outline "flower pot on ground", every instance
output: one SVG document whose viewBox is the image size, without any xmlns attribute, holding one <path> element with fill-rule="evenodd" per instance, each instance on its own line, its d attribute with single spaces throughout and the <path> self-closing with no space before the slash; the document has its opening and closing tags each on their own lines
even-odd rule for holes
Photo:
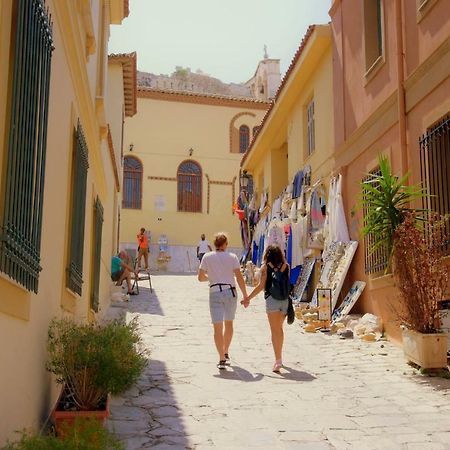
<svg viewBox="0 0 450 450">
<path fill-rule="evenodd" d="M 405 328 L 403 333 L 405 357 L 410 361 L 424 368 L 442 368 L 447 366 L 447 334 L 440 331 L 440 311 L 439 304 L 444 298 L 448 280 L 448 270 L 445 264 L 443 251 L 447 242 L 444 222 L 437 217 L 431 217 L 424 229 L 419 229 L 415 219 L 412 214 L 407 214 L 402 224 L 398 226 L 395 232 L 393 255 L 393 272 L 399 292 L 400 305 L 395 311 Z"/>
<path fill-rule="evenodd" d="M 441 333 L 425 334 L 406 328 L 402 331 L 403 349 L 406 360 L 414 363 L 424 369 L 430 369 L 443 368 L 447 366 L 447 352 L 448 338 L 447 333 Z"/>
<path fill-rule="evenodd" d="M 63 422 L 72 423 L 77 416 L 86 417 L 92 417 L 102 423 L 108 415 L 108 394 L 116 395 L 123 392 L 135 383 L 145 367 L 146 361 L 146 353 L 142 348 L 142 343 L 136 320 L 126 323 L 122 321 L 114 321 L 104 325 L 94 324 L 79 324 L 67 319 L 54 319 L 50 325 L 48 336 L 48 347 L 49 359 L 46 368 L 55 375 L 57 382 L 63 385 L 62 392 L 52 415 L 60 435 L 59 425 Z"/>
<path fill-rule="evenodd" d="M 400 295 L 398 305 L 393 308 L 398 321 L 408 330 L 417 333 L 406 333 L 404 339 L 405 355 L 408 360 L 426 368 L 440 368 L 446 365 L 444 349 L 445 334 L 440 333 L 439 302 L 443 299 L 448 280 L 448 271 L 444 264 L 442 251 L 447 241 L 443 222 L 436 217 L 431 217 L 428 211 L 410 208 L 415 200 L 426 197 L 426 192 L 419 186 L 407 185 L 408 173 L 402 177 L 393 176 L 389 161 L 386 157 L 379 155 L 379 170 L 373 173 L 367 174 L 367 178 L 362 182 L 360 205 L 364 212 L 364 220 L 363 235 L 369 238 L 370 245 L 368 249 L 370 254 L 381 249 L 387 256 L 385 274 L 391 269 Z M 421 336 L 417 342 L 412 338 L 418 333 L 434 336 L 427 338 Z M 423 357 L 429 351 L 434 355 L 441 351 L 441 357 Z"/>
</svg>

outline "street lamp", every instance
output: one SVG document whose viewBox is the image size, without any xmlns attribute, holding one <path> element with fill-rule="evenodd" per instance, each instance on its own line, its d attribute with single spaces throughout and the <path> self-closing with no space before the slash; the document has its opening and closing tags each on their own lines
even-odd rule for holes
<svg viewBox="0 0 450 450">
<path fill-rule="evenodd" d="M 247 175 L 247 171 L 244 170 L 241 175 L 240 178 L 240 183 L 241 187 L 243 190 L 247 190 L 249 183 L 249 176 Z"/>
</svg>

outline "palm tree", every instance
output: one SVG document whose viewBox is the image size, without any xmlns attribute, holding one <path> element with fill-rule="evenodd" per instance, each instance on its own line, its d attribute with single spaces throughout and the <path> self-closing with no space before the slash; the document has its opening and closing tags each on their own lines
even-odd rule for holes
<svg viewBox="0 0 450 450">
<path fill-rule="evenodd" d="M 382 154 L 378 156 L 379 170 L 375 173 L 369 173 L 361 185 L 361 194 L 360 205 L 364 212 L 364 225 L 362 232 L 364 236 L 370 236 L 370 254 L 381 248 L 386 249 L 388 257 L 388 264 L 387 269 L 389 268 L 393 250 L 396 229 L 403 221 L 408 212 L 413 213 L 416 219 L 423 220 L 423 210 L 410 207 L 411 202 L 426 195 L 424 190 L 419 185 L 411 186 L 407 184 L 409 173 L 400 178 L 392 174 L 391 166 L 388 158 Z"/>
</svg>

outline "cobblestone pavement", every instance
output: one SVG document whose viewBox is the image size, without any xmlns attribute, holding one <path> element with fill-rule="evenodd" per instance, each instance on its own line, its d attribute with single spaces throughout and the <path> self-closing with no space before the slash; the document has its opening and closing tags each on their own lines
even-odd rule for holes
<svg viewBox="0 0 450 450">
<path fill-rule="evenodd" d="M 110 426 L 126 444 L 127 449 L 245 449 L 250 448 L 312 450 L 346 449 L 365 450 L 439 450 L 450 449 L 450 380 L 418 376 L 404 363 L 401 350 L 387 342 L 368 343 L 355 340 L 342 340 L 335 336 L 304 333 L 298 322 L 285 328 L 284 370 L 280 376 L 271 372 L 273 356 L 262 296 L 254 300 L 249 309 L 238 308 L 234 338 L 230 352 L 232 363 L 227 372 L 219 372 L 209 316 L 206 285 L 198 283 L 193 275 L 152 275 L 154 294 L 145 289 L 126 306 L 127 316 L 139 316 L 146 344 L 151 351 L 150 362 L 139 383 L 124 395 L 113 399 Z"/>
</svg>

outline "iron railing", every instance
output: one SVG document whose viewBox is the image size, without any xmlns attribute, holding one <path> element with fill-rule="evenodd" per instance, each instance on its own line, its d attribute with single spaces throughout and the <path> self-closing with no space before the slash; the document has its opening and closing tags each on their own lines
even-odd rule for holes
<svg viewBox="0 0 450 450">
<path fill-rule="evenodd" d="M 428 129 L 426 133 L 421 136 L 419 140 L 420 150 L 420 161 L 422 184 L 428 195 L 423 198 L 423 208 L 430 212 L 436 213 L 441 216 L 445 216 L 450 214 L 450 115 L 448 115 L 432 127 Z M 446 220 L 446 235 L 450 236 L 450 224 Z M 444 250 L 447 254 L 450 252 L 450 242 L 446 243 Z"/>
<path fill-rule="evenodd" d="M 0 234 L 0 270 L 29 290 L 37 293 L 40 268 L 40 253 L 47 136 L 49 90 L 50 84 L 51 60 L 53 48 L 51 17 L 46 9 L 44 0 L 18 0 L 16 4 L 15 37 L 11 40 L 14 51 L 10 121 L 9 129 L 4 198 Z"/>
<path fill-rule="evenodd" d="M 374 250 L 373 247 L 375 241 L 375 237 L 373 234 L 369 234 L 364 237 L 365 272 L 366 274 L 379 275 L 384 272 L 388 264 L 389 258 L 388 251 L 386 246 L 381 246 Z M 377 176 L 381 175 L 380 167 L 370 171 L 368 176 L 363 179 L 363 182 L 371 180 L 374 175 Z M 365 226 L 366 224 L 366 219 L 367 209 L 363 207 L 363 220 Z M 377 184 L 372 183 L 373 188 L 377 188 Z"/>
<path fill-rule="evenodd" d="M 85 218 L 86 191 L 88 164 L 88 150 L 82 127 L 78 120 L 75 136 L 72 171 L 71 225 L 69 260 L 67 270 L 67 278 L 66 283 L 68 288 L 81 296 L 83 280 L 83 261 Z"/>
<path fill-rule="evenodd" d="M 101 261 L 102 234 L 103 220 L 103 207 L 98 197 L 97 196 L 94 206 L 94 242 L 93 265 L 93 276 L 90 305 L 95 312 L 98 312 L 99 298 L 100 275 Z"/>
</svg>

